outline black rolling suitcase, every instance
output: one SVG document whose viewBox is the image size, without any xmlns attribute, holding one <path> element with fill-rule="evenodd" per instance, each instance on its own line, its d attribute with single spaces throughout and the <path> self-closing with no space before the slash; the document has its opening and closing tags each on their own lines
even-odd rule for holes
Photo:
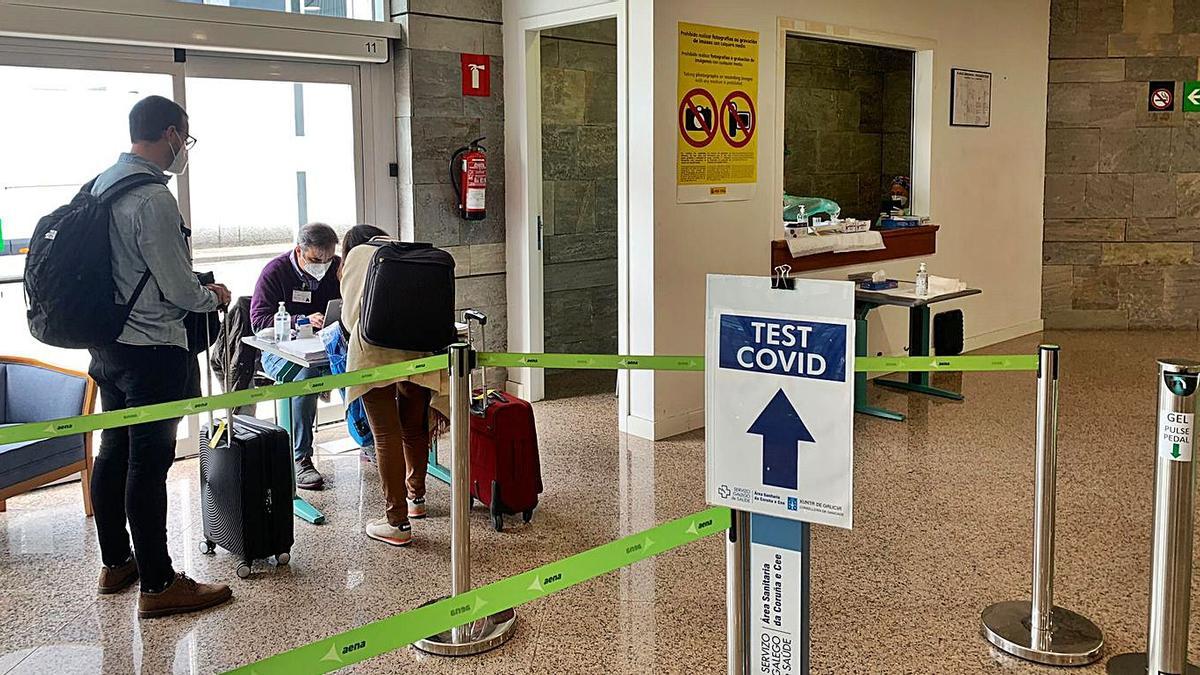
<svg viewBox="0 0 1200 675">
<path fill-rule="evenodd" d="M 204 539 L 199 543 L 202 553 L 212 553 L 217 545 L 239 557 L 238 577 L 248 578 L 253 560 L 274 558 L 280 566 L 290 563 L 290 550 L 294 542 L 293 497 L 293 454 L 289 433 L 277 425 L 251 417 L 232 414 L 232 429 L 222 420 L 214 421 L 210 411 L 208 424 L 203 425 L 200 432 L 200 488 Z M 212 444 L 214 428 L 220 433 Z M 211 365 L 208 382 L 212 391 Z"/>
</svg>

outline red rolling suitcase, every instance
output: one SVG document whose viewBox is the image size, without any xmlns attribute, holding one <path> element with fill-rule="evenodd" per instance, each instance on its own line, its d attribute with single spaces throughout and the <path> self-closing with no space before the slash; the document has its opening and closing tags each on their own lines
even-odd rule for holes
<svg viewBox="0 0 1200 675">
<path fill-rule="evenodd" d="M 521 514 L 526 523 L 530 522 L 543 489 L 535 421 L 531 404 L 507 393 L 487 390 L 485 373 L 481 371 L 482 386 L 474 390 L 471 415 L 470 450 L 471 495 L 488 507 L 496 531 L 502 531 L 504 515 Z M 487 317 L 476 310 L 467 310 L 463 315 L 469 325 L 473 322 L 480 324 L 480 347 L 484 344 L 483 329 Z"/>
</svg>

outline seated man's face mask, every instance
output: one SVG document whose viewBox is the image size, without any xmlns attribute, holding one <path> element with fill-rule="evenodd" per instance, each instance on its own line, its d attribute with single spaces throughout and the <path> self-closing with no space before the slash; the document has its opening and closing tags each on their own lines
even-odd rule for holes
<svg viewBox="0 0 1200 675">
<path fill-rule="evenodd" d="M 319 281 L 326 275 L 332 264 L 332 257 L 327 261 L 315 261 L 311 259 L 310 255 L 305 253 L 298 247 L 297 252 L 302 262 L 302 269 L 307 273 Z"/>
</svg>

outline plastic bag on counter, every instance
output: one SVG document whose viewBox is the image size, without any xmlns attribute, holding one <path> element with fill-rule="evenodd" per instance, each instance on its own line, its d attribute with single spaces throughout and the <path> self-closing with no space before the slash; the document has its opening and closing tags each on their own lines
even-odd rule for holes
<svg viewBox="0 0 1200 675">
<path fill-rule="evenodd" d="M 818 197 L 803 197 L 785 194 L 783 200 L 783 222 L 788 223 L 799 223 L 807 225 L 811 216 L 828 216 L 819 220 L 830 220 L 837 219 L 840 215 L 840 206 L 834 201 Z"/>
</svg>

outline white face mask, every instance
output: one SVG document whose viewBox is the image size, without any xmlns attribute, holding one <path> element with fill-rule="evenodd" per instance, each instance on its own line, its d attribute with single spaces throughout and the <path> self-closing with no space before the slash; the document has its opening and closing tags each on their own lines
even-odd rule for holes
<svg viewBox="0 0 1200 675">
<path fill-rule="evenodd" d="M 169 166 L 165 169 L 166 173 L 174 175 L 181 175 L 186 172 L 188 164 L 188 152 L 185 142 L 181 142 L 178 152 L 172 143 L 171 147 L 173 152 L 173 160 Z"/>
<path fill-rule="evenodd" d="M 306 262 L 303 268 L 305 272 L 309 274 L 319 281 L 326 275 L 332 264 L 332 262 L 322 263 L 316 263 Z"/>
</svg>

